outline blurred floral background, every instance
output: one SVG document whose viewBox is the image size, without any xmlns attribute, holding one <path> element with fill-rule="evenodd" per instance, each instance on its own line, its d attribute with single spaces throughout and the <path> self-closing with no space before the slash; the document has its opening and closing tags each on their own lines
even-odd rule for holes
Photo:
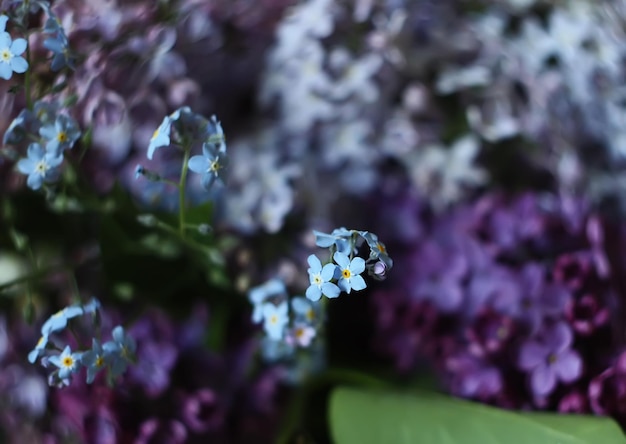
<svg viewBox="0 0 626 444">
<path fill-rule="evenodd" d="M 623 443 L 626 413 L 626 4 L 623 0 L 100 0 L 0 1 L 0 43 L 0 277 L 0 443 L 324 443 L 398 442 L 382 429 L 401 430 L 395 422 L 372 423 L 374 434 L 358 439 L 335 389 L 345 386 L 411 395 L 426 390 L 512 411 L 510 422 L 530 411 L 585 415 L 590 427 L 605 426 L 602 443 Z M 422 431 L 431 426 L 442 432 L 401 441 L 437 443 L 485 442 L 490 422 L 472 431 L 445 416 L 441 421 L 415 414 L 403 423 Z M 531 416 L 574 442 L 596 442 L 576 428 L 558 426 L 553 416 Z M 441 438 L 460 434 L 479 433 L 477 441 Z M 595 415 L 612 418 L 596 424 Z"/>
</svg>

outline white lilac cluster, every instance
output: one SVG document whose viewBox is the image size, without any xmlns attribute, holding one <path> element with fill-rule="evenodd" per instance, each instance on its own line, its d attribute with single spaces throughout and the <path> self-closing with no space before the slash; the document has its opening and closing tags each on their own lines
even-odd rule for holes
<svg viewBox="0 0 626 444">
<path fill-rule="evenodd" d="M 543 17 L 531 8 L 516 8 L 512 15 L 496 7 L 471 21 L 470 26 L 480 44 L 476 57 L 468 64 L 450 66 L 438 75 L 437 92 L 442 95 L 461 94 L 466 107 L 467 120 L 472 130 L 485 140 L 495 143 L 518 135 L 542 144 L 542 150 L 536 150 L 535 161 L 555 174 L 564 189 L 573 189 L 586 184 L 594 196 L 601 199 L 601 193 L 624 189 L 623 173 L 612 171 L 608 175 L 604 164 L 620 165 L 626 158 L 626 98 L 623 86 L 625 48 L 623 44 L 624 34 L 603 3 L 570 0 L 550 7 Z"/>
<path fill-rule="evenodd" d="M 276 108 L 279 120 L 277 127 L 288 135 L 309 134 L 319 128 L 319 146 L 310 146 L 308 150 L 315 151 L 315 159 L 300 159 L 303 163 L 315 160 L 317 167 L 334 172 L 342 187 L 349 192 L 360 193 L 371 189 L 376 184 L 373 169 L 381 157 L 374 144 L 374 129 L 367 114 L 379 112 L 380 87 L 376 78 L 384 65 L 384 55 L 369 48 L 351 48 L 342 44 L 328 44 L 326 40 L 336 33 L 336 21 L 350 19 L 343 4 L 327 0 L 310 0 L 295 7 L 278 27 L 276 44 L 268 56 L 259 97 L 260 105 L 266 109 Z"/>
<path fill-rule="evenodd" d="M 49 375 L 48 380 L 50 386 L 64 387 L 70 384 L 73 376 L 84 367 L 86 371 L 86 383 L 92 383 L 99 372 L 106 369 L 108 381 L 112 381 L 125 372 L 129 363 L 133 362 L 136 349 L 135 341 L 131 337 L 127 336 L 122 326 L 116 326 L 112 331 L 112 339 L 102 344 L 97 337 L 91 337 L 91 348 L 84 350 L 73 350 L 69 344 L 61 345 L 52 339 L 53 334 L 57 334 L 65 330 L 74 319 L 83 316 L 91 315 L 92 319 L 96 318 L 100 309 L 100 301 L 93 299 L 86 304 L 78 304 L 69 306 L 52 315 L 41 327 L 41 336 L 35 347 L 28 355 L 28 361 L 34 364 L 39 358 L 41 365 L 45 368 L 54 367 L 54 371 Z M 99 330 L 97 336 L 101 336 Z"/>
<path fill-rule="evenodd" d="M 281 143 L 296 151 L 297 147 L 289 145 L 289 141 L 279 139 L 276 130 L 268 128 L 251 139 L 239 139 L 233 143 L 229 174 L 229 184 L 222 197 L 222 216 L 229 225 L 245 233 L 250 233 L 260 228 L 270 233 L 276 233 L 282 228 L 285 218 L 293 207 L 296 197 L 296 192 L 291 184 L 302 175 L 302 168 L 294 161 L 284 157 L 276 147 Z"/>
</svg>

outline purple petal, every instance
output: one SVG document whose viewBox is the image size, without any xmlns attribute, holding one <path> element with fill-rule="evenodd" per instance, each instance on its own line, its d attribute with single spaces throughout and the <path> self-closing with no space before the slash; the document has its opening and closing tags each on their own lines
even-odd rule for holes
<svg viewBox="0 0 626 444">
<path fill-rule="evenodd" d="M 572 332 L 568 325 L 562 321 L 550 327 L 547 327 L 544 332 L 544 342 L 551 352 L 559 354 L 565 350 L 571 345 L 573 338 Z"/>
<path fill-rule="evenodd" d="M 520 369 L 529 371 L 545 362 L 550 352 L 547 347 L 537 342 L 527 342 L 522 345 L 519 354 L 518 361 L 518 365 Z"/>
<path fill-rule="evenodd" d="M 556 382 L 556 376 L 554 371 L 551 367 L 544 363 L 542 363 L 534 369 L 531 375 L 531 386 L 532 390 L 536 395 L 543 396 L 547 395 L 554 389 Z"/>
<path fill-rule="evenodd" d="M 549 315 L 557 315 L 562 314 L 567 302 L 571 298 L 569 291 L 563 286 L 556 284 L 551 284 L 544 290 L 541 301 L 545 313 Z"/>
<path fill-rule="evenodd" d="M 449 312 L 456 310 L 462 301 L 463 293 L 457 282 L 452 280 L 445 280 L 436 285 L 436 290 L 434 295 L 436 304 L 442 311 Z"/>
<path fill-rule="evenodd" d="M 582 361 L 578 353 L 571 349 L 565 351 L 557 356 L 557 360 L 553 365 L 554 370 L 560 380 L 567 383 L 572 382 L 579 378 L 582 372 Z"/>
</svg>

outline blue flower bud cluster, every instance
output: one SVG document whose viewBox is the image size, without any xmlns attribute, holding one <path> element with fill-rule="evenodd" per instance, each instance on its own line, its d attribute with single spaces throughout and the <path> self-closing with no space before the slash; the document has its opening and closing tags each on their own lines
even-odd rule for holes
<svg viewBox="0 0 626 444">
<path fill-rule="evenodd" d="M 72 350 L 71 346 L 67 344 L 63 346 L 52 340 L 52 335 L 57 334 L 65 330 L 73 319 L 83 316 L 90 315 L 94 318 L 98 316 L 98 310 L 100 310 L 100 303 L 97 299 L 93 299 L 85 305 L 77 304 L 69 306 L 52 315 L 41 327 L 41 336 L 35 347 L 28 355 L 28 361 L 34 364 L 39 358 L 41 365 L 45 368 L 54 367 L 48 378 L 49 385 L 59 387 L 67 386 L 71 383 L 72 377 L 84 367 L 86 371 L 86 383 L 92 383 L 99 372 L 106 369 L 108 373 L 107 378 L 110 382 L 125 372 L 129 363 L 133 362 L 136 350 L 136 344 L 133 338 L 127 335 L 122 326 L 116 326 L 112 332 L 112 339 L 102 345 L 98 338 L 91 338 L 91 348 L 86 350 Z"/>
</svg>

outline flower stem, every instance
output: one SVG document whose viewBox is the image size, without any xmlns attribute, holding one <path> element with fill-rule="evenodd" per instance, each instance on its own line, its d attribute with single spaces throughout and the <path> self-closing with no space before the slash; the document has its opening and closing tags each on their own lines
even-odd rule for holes
<svg viewBox="0 0 626 444">
<path fill-rule="evenodd" d="M 185 227 L 185 190 L 186 180 L 188 169 L 188 163 L 191 149 L 190 144 L 185 144 L 184 155 L 181 170 L 181 175 L 179 185 L 179 230 L 180 234 L 184 239 Z"/>
<path fill-rule="evenodd" d="M 32 111 L 32 107 L 33 107 L 32 103 L 31 90 L 31 70 L 30 49 L 30 45 L 27 45 L 26 50 L 26 58 L 28 65 L 29 69 L 26 70 L 25 75 L 24 84 L 25 92 L 26 106 L 29 111 Z"/>
</svg>

